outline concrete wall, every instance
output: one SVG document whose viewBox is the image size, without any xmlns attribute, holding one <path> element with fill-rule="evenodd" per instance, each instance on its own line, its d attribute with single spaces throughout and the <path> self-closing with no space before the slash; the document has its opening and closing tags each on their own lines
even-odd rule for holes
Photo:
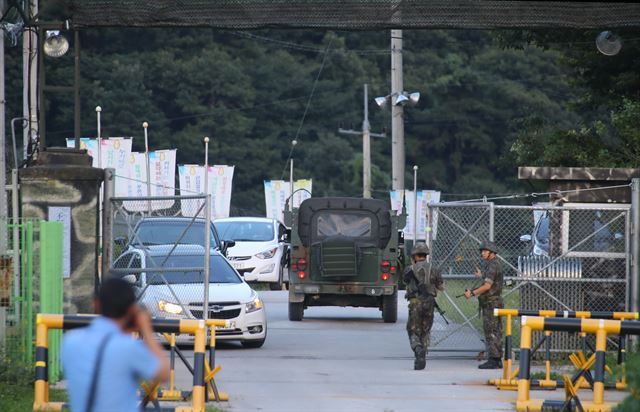
<svg viewBox="0 0 640 412">
<path fill-rule="evenodd" d="M 98 276 L 98 267 L 99 189 L 104 176 L 103 169 L 91 168 L 91 158 L 84 153 L 73 151 L 62 151 L 46 156 L 41 156 L 41 163 L 19 171 L 21 204 L 21 216 L 25 218 L 36 218 L 48 220 L 49 207 L 70 207 L 70 276 L 64 279 L 64 313 L 93 313 L 93 296 Z M 38 285 L 34 285 L 34 294 L 38 291 Z M 39 243 L 35 243 L 34 248 L 39 247 Z M 40 299 L 34 295 L 34 301 Z"/>
</svg>

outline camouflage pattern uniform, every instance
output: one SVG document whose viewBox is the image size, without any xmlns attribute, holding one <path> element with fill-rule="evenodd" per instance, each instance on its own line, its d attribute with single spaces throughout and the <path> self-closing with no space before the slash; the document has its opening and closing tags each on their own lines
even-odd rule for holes
<svg viewBox="0 0 640 412">
<path fill-rule="evenodd" d="M 502 297 L 503 273 L 497 258 L 486 261 L 484 273 L 483 281 L 490 284 L 491 288 L 486 292 L 480 295 L 478 298 L 480 310 L 482 315 L 483 327 L 488 355 L 489 358 L 495 358 L 500 359 L 502 354 L 502 324 L 501 317 L 497 317 L 493 315 L 493 308 L 504 308 Z"/>
<path fill-rule="evenodd" d="M 407 269 L 404 274 L 404 281 L 406 285 L 406 297 L 409 302 L 409 315 L 406 328 L 408 333 L 411 348 L 414 352 L 416 361 L 415 365 L 415 369 L 423 369 L 429 344 L 430 333 L 433 323 L 434 318 L 435 298 L 437 294 L 437 290 L 443 290 L 443 281 L 440 272 L 431 267 L 431 264 L 425 261 L 421 261 L 414 264 Z"/>
</svg>

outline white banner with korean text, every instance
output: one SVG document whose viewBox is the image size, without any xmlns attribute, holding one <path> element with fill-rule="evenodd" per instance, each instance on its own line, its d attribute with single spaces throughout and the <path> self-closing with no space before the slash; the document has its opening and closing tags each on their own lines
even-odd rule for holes
<svg viewBox="0 0 640 412">
<path fill-rule="evenodd" d="M 276 219 L 280 221 L 284 221 L 284 210 L 288 199 L 291 195 L 291 187 L 289 181 L 277 180 L 271 181 L 264 181 L 265 198 L 266 208 L 266 217 Z M 312 196 L 312 179 L 302 179 L 294 181 L 293 208 L 299 207 L 302 202 Z"/>
<path fill-rule="evenodd" d="M 416 229 L 418 240 L 426 240 L 426 234 L 428 229 L 427 214 L 428 205 L 434 203 L 439 203 L 441 192 L 432 190 L 422 190 L 417 192 L 417 198 L 413 191 L 407 190 L 402 191 L 391 191 L 390 194 L 391 205 L 392 209 L 396 211 L 398 215 L 401 213 L 403 200 L 404 198 L 407 216 L 406 225 L 403 231 L 405 239 L 414 239 L 414 219 L 417 219 Z M 432 220 L 432 235 L 435 240 L 437 231 L 437 211 L 435 211 Z M 417 211 L 414 205 L 417 199 Z"/>
<path fill-rule="evenodd" d="M 86 149 L 88 155 L 92 156 L 92 167 L 101 168 L 112 168 L 116 170 L 115 187 L 115 196 L 127 196 L 127 182 L 129 162 L 132 148 L 132 138 L 124 137 L 112 137 L 107 139 L 100 139 L 100 150 L 98 150 L 98 139 L 94 138 L 80 138 L 80 149 Z M 67 147 L 71 148 L 75 148 L 75 139 L 69 137 L 66 141 Z"/>
<path fill-rule="evenodd" d="M 208 167 L 208 184 L 209 188 L 208 193 L 212 194 L 211 213 L 211 219 L 224 218 L 230 216 L 230 207 L 234 170 L 235 166 L 219 165 L 214 165 Z M 182 196 L 205 193 L 204 186 L 205 169 L 202 165 L 186 164 L 178 166 L 180 187 Z M 182 215 L 192 217 L 196 212 L 192 206 L 188 208 L 182 207 Z M 204 210 L 197 215 L 204 218 Z"/>
<path fill-rule="evenodd" d="M 145 153 L 139 152 L 131 152 L 125 173 L 127 178 L 123 179 L 124 183 L 120 188 L 118 185 L 118 180 L 116 180 L 116 196 L 139 197 L 146 197 L 149 192 L 152 197 L 157 196 L 175 196 L 175 179 L 176 149 L 169 150 L 159 150 L 149 152 L 149 168 L 150 172 L 149 189 L 147 187 L 147 175 L 146 158 Z M 156 210 L 166 209 L 172 207 L 176 200 L 163 200 L 150 203 L 142 202 L 124 202 L 124 207 L 130 211 L 148 211 L 149 207 Z"/>
</svg>

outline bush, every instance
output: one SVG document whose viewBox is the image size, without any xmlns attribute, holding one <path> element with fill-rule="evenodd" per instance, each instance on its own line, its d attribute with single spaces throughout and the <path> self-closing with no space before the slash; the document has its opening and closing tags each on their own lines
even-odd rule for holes
<svg viewBox="0 0 640 412">
<path fill-rule="evenodd" d="M 640 354 L 637 353 L 628 357 L 626 364 L 626 376 L 628 388 L 631 394 L 625 398 L 623 402 L 618 405 L 615 410 L 617 412 L 634 412 L 640 410 Z"/>
</svg>

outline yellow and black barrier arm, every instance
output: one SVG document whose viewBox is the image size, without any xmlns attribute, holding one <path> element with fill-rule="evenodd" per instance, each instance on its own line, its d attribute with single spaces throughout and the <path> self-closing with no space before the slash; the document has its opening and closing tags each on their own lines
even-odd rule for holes
<svg viewBox="0 0 640 412">
<path fill-rule="evenodd" d="M 47 363 L 48 357 L 48 329 L 61 329 L 68 330 L 88 326 L 98 315 L 76 315 L 38 314 L 36 318 L 36 377 L 33 410 L 38 411 L 58 411 L 63 409 L 66 405 L 60 402 L 49 402 L 48 373 Z M 204 320 L 152 318 L 152 327 L 155 332 L 162 333 L 183 333 L 195 335 L 194 352 L 193 385 L 191 406 L 180 406 L 175 408 L 175 412 L 205 412 L 205 360 L 206 338 L 206 325 Z"/>
<path fill-rule="evenodd" d="M 640 322 L 636 321 L 600 319 L 549 318 L 522 316 L 520 370 L 521 376 L 518 382 L 518 395 L 516 405 L 517 411 L 539 411 L 545 407 L 555 405 L 556 401 L 531 400 L 529 396 L 530 386 L 530 358 L 531 336 L 533 330 L 554 331 L 595 334 L 596 338 L 595 367 L 593 382 L 593 401 L 581 403 L 585 411 L 601 411 L 610 410 L 614 404 L 604 402 L 604 382 L 606 343 L 607 335 L 640 335 Z"/>
<path fill-rule="evenodd" d="M 600 319 L 623 320 L 638 320 L 640 314 L 636 312 L 590 311 L 526 310 L 506 308 L 502 309 L 494 309 L 494 316 L 506 317 L 505 349 L 502 379 L 492 379 L 487 382 L 501 389 L 509 389 L 513 390 L 517 388 L 517 380 L 519 368 L 513 369 L 512 340 L 511 326 L 513 317 L 530 316 L 551 317 L 575 319 Z M 531 352 L 532 356 L 541 344 L 545 342 L 545 379 L 539 380 L 531 380 L 531 385 L 547 389 L 552 389 L 564 386 L 564 380 L 552 380 L 550 366 L 551 355 L 550 348 L 550 339 L 551 331 L 545 331 L 545 335 Z M 624 371 L 625 356 L 626 350 L 626 335 L 620 335 L 618 349 L 618 366 Z M 589 388 L 590 375 L 580 365 L 573 362 L 580 371 L 571 379 L 574 383 L 582 373 L 587 375 L 581 387 Z M 626 390 L 626 380 L 623 371 L 615 385 L 610 387 L 622 390 Z M 580 332 L 583 349 L 581 353 L 586 353 L 586 333 Z M 584 362 L 578 362 L 583 364 L 587 361 L 585 357 Z M 607 371 L 611 372 L 610 368 L 606 367 Z M 579 352 L 577 357 L 581 357 Z"/>
</svg>

